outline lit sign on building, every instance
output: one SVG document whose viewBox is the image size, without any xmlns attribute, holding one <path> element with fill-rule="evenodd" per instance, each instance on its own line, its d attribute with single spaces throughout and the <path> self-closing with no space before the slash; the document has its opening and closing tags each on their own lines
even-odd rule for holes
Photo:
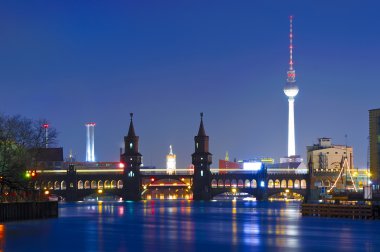
<svg viewBox="0 0 380 252">
<path fill-rule="evenodd" d="M 243 165 L 243 169 L 246 170 L 258 171 L 259 170 L 262 168 L 262 162 L 244 162 Z"/>
</svg>

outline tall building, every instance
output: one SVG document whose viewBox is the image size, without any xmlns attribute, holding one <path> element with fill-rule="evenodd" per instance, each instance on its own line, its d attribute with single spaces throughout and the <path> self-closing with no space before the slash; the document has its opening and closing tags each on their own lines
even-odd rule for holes
<svg viewBox="0 0 380 252">
<path fill-rule="evenodd" d="M 86 128 L 86 162 L 95 162 L 94 145 L 94 128 L 96 124 L 94 123 L 87 123 L 85 124 Z"/>
<path fill-rule="evenodd" d="M 290 53 L 289 69 L 287 72 L 287 81 L 284 88 L 284 92 L 288 99 L 289 112 L 288 119 L 288 157 L 296 156 L 295 145 L 295 136 L 294 113 L 294 104 L 295 98 L 299 91 L 299 89 L 296 84 L 295 76 L 295 70 L 293 66 L 293 34 L 292 21 L 294 17 L 290 16 L 290 35 L 289 33 L 290 45 L 289 47 Z"/>
<path fill-rule="evenodd" d="M 371 109 L 373 110 L 369 110 L 369 137 L 370 147 L 369 156 L 370 154 L 369 161 L 370 161 L 369 165 L 371 177 L 371 181 L 376 184 L 378 185 L 380 181 L 380 109 Z"/>
<path fill-rule="evenodd" d="M 176 156 L 173 152 L 172 145 L 170 145 L 169 148 L 169 153 L 166 157 L 166 163 L 167 173 L 170 174 L 174 174 L 176 169 Z"/>
</svg>

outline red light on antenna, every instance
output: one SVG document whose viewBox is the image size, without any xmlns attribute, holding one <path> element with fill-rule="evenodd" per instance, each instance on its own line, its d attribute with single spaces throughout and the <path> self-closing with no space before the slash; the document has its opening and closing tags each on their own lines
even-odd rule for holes
<svg viewBox="0 0 380 252">
<path fill-rule="evenodd" d="M 43 126 L 42 124 L 43 128 L 47 129 L 49 126 L 49 124 L 43 124 Z"/>
</svg>

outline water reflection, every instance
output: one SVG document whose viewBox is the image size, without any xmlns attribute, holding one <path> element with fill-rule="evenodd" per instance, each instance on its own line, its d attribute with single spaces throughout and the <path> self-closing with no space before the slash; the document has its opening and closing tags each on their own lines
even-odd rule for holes
<svg viewBox="0 0 380 252">
<path fill-rule="evenodd" d="M 0 225 L 0 252 L 3 252 L 4 251 L 5 243 L 5 225 L 1 224 Z"/>
<path fill-rule="evenodd" d="M 33 241 L 33 251 L 45 251 L 49 248 L 54 248 L 54 251 L 160 251 L 204 251 L 205 246 L 209 246 L 212 251 L 250 250 L 295 251 L 323 251 L 328 250 L 375 251 L 380 245 L 380 236 L 377 232 L 380 228 L 380 222 L 355 220 L 303 218 L 299 215 L 299 204 L 247 202 L 232 201 L 226 202 L 195 202 L 184 200 L 170 202 L 164 201 L 122 202 L 106 203 L 108 202 L 67 204 L 60 205 L 60 218 L 45 220 L 9 223 L 0 226 L 0 251 L 25 251 L 30 249 L 29 241 Z M 65 236 L 70 242 L 62 242 Z"/>
</svg>

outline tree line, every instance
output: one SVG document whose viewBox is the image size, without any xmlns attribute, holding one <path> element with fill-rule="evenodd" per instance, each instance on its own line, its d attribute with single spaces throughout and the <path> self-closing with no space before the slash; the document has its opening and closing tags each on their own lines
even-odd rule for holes
<svg viewBox="0 0 380 252">
<path fill-rule="evenodd" d="M 38 152 L 47 145 L 54 146 L 57 144 L 57 132 L 55 128 L 49 127 L 48 132 L 48 136 L 46 139 L 44 125 L 48 124 L 46 119 L 40 119 L 36 120 L 27 118 L 20 115 L 8 115 L 0 114 L 0 202 L 9 201 L 17 201 L 28 200 L 33 195 L 30 181 L 25 175 L 27 171 L 38 164 L 36 159 Z"/>
</svg>

